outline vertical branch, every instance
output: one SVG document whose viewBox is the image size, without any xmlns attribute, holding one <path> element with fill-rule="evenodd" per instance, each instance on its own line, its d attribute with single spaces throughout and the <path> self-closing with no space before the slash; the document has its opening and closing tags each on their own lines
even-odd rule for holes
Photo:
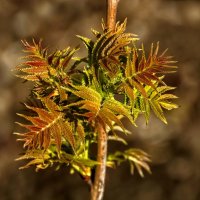
<svg viewBox="0 0 200 200">
<path fill-rule="evenodd" d="M 107 25 L 108 29 L 113 30 L 114 30 L 116 22 L 117 8 L 118 4 L 120 0 L 107 0 Z"/>
<path fill-rule="evenodd" d="M 102 200 L 103 198 L 104 191 L 105 185 L 106 167 L 107 153 L 107 132 L 106 134 L 103 124 L 102 125 L 101 121 L 98 121 L 96 125 L 97 128 L 98 140 L 97 160 L 100 164 L 96 167 L 94 183 L 92 187 L 91 196 L 91 200 Z"/>
<path fill-rule="evenodd" d="M 98 147 L 97 154 L 97 160 L 99 163 L 99 165 L 97 165 L 95 172 L 94 182 L 91 188 L 91 200 L 101 200 L 103 199 L 105 184 L 106 170 L 107 150 L 107 134 L 105 130 L 104 124 L 101 120 L 97 120 L 96 123 L 97 132 L 98 136 L 98 140 L 97 149 Z M 113 30 L 115 29 L 116 21 L 117 7 L 120 0 L 107 0 L 107 26 L 109 30 Z"/>
</svg>

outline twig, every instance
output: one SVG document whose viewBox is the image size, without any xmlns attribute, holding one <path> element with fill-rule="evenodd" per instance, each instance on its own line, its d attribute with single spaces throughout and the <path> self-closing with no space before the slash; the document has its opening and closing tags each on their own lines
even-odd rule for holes
<svg viewBox="0 0 200 200">
<path fill-rule="evenodd" d="M 91 188 L 91 200 L 101 200 L 103 199 L 105 184 L 106 170 L 107 150 L 107 140 L 108 142 L 107 134 L 105 130 L 103 125 L 105 124 L 99 120 L 98 120 L 96 125 L 98 132 L 97 130 L 98 138 L 98 142 L 97 149 L 98 147 L 97 154 L 97 160 L 100 164 L 96 167 L 95 176 L 94 182 Z M 107 0 L 107 26 L 109 30 L 114 31 L 116 23 L 117 5 L 118 7 L 119 0 Z"/>
<path fill-rule="evenodd" d="M 106 169 L 107 151 L 107 134 L 104 129 L 103 125 L 101 121 L 98 121 L 96 125 L 97 129 L 98 139 L 98 145 L 97 160 L 100 164 L 96 167 L 94 183 L 92 187 L 91 194 L 91 200 L 102 200 L 103 198 L 105 183 Z"/>
<path fill-rule="evenodd" d="M 107 0 L 107 25 L 108 29 L 113 30 L 114 30 L 116 22 L 117 8 L 118 4 L 120 0 Z"/>
</svg>

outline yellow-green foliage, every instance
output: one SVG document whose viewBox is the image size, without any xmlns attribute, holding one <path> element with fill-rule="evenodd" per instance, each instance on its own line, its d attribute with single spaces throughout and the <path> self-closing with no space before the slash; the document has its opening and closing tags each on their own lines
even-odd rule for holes
<svg viewBox="0 0 200 200">
<path fill-rule="evenodd" d="M 117 23 L 114 31 L 108 31 L 102 23 L 103 30 L 100 32 L 93 30 L 96 39 L 92 40 L 86 37 L 78 36 L 84 43 L 88 51 L 88 55 L 83 58 L 77 58 L 73 57 L 78 49 L 72 49 L 68 48 L 57 51 L 49 55 L 47 49 L 42 47 L 42 42 L 36 43 L 33 39 L 33 43 L 23 42 L 27 56 L 24 57 L 25 61 L 15 68 L 19 72 L 18 76 L 28 81 L 33 81 L 34 87 L 31 92 L 31 96 L 32 100 L 39 101 L 42 106 L 24 104 L 29 111 L 30 115 L 18 114 L 27 120 L 27 123 L 17 123 L 28 130 L 24 133 L 17 133 L 19 140 L 24 142 L 25 154 L 18 159 L 32 159 L 22 168 L 26 168 L 32 165 L 36 165 L 36 169 L 43 169 L 50 166 L 55 165 L 59 167 L 64 164 L 71 166 L 72 172 L 75 170 L 87 179 L 91 177 L 91 169 L 98 164 L 91 152 L 91 144 L 96 144 L 98 131 L 96 124 L 100 123 L 107 133 L 109 139 L 118 141 L 126 144 L 126 141 L 118 136 L 116 129 L 120 129 L 123 133 L 128 133 L 121 119 L 125 117 L 135 126 L 137 123 L 137 118 L 140 114 L 145 116 L 146 122 L 148 123 L 151 110 L 161 120 L 167 124 L 163 109 L 170 110 L 178 107 L 177 105 L 171 102 L 176 96 L 168 92 L 175 88 L 165 85 L 163 76 L 167 73 L 172 73 L 176 68 L 170 56 L 165 56 L 166 52 L 159 54 L 159 44 L 154 48 L 152 43 L 149 55 L 145 55 L 144 47 L 138 48 L 136 46 L 137 37 L 133 34 L 129 33 L 125 33 L 126 21 L 123 24 Z M 129 161 L 131 168 L 131 172 L 135 167 L 140 175 L 144 176 L 143 169 L 150 172 L 148 164 L 150 161 L 149 156 L 141 150 L 135 149 L 129 149 L 122 152 L 117 151 L 115 154 L 108 154 L 107 166 L 113 167 L 124 161 Z"/>
</svg>

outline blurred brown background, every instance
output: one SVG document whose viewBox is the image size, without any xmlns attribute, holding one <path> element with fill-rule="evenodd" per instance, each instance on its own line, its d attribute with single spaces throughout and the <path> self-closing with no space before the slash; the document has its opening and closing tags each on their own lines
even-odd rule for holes
<svg viewBox="0 0 200 200">
<path fill-rule="evenodd" d="M 133 135 L 129 139 L 130 146 L 142 148 L 152 155 L 153 162 L 152 167 L 153 174 L 141 179 L 137 174 L 131 177 L 128 165 L 123 165 L 116 170 L 108 169 L 105 196 L 105 200 L 113 199 L 118 200 L 200 200 L 200 89 L 200 0 L 121 0 L 119 7 L 118 19 L 122 21 L 125 17 L 129 17 L 127 31 L 138 34 L 145 45 L 148 49 L 151 42 L 160 41 L 162 51 L 169 47 L 169 54 L 174 55 L 179 65 L 178 73 L 167 77 L 168 83 L 173 86 L 177 86 L 176 94 L 180 97 L 178 101 L 180 109 L 166 113 L 169 125 L 165 125 L 152 115 L 150 123 L 147 127 L 142 119 L 138 120 L 139 128 L 133 130 Z M 106 5 L 104 0 L 4 0 L 0 0 L 0 200 L 7 200 L 80 200 L 89 198 L 89 191 L 87 186 L 78 175 L 69 175 L 68 170 L 64 169 L 57 171 L 50 169 L 36 173 L 33 168 L 22 171 L 17 170 L 22 163 L 13 161 L 23 149 L 15 140 L 16 138 L 12 133 L 14 129 L 14 122 L 17 118 L 15 113 L 20 111 L 22 107 L 19 102 L 24 101 L 31 86 L 14 77 L 11 71 L 20 60 L 22 46 L 20 39 L 43 38 L 45 43 L 53 49 L 79 44 L 80 42 L 74 35 L 91 36 L 90 28 L 100 28 L 101 18 L 105 16 Z"/>
</svg>

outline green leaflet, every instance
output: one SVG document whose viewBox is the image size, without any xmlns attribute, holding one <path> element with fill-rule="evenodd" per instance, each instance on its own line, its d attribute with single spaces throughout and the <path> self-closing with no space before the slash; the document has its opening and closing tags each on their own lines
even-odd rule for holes
<svg viewBox="0 0 200 200">
<path fill-rule="evenodd" d="M 125 128 L 121 121 L 118 117 L 115 112 L 112 111 L 112 109 L 107 108 L 105 104 L 103 104 L 103 106 L 99 113 L 99 117 L 104 121 L 104 123 L 108 125 L 111 129 L 113 132 L 113 126 L 114 126 L 113 122 L 120 127 L 121 127 L 124 132 L 125 132 Z"/>
<path fill-rule="evenodd" d="M 160 101 L 160 104 L 164 109 L 171 110 L 179 107 L 178 106 L 177 104 L 172 104 L 174 103 L 168 102 Z"/>
<path fill-rule="evenodd" d="M 155 101 L 150 101 L 150 105 L 156 116 L 162 121 L 166 124 L 167 124 L 167 121 L 165 117 L 162 109 L 159 103 Z"/>
<path fill-rule="evenodd" d="M 116 114 L 125 116 L 126 117 L 130 120 L 131 123 L 135 124 L 133 117 L 130 113 L 129 109 L 125 108 L 127 107 L 121 103 L 113 98 L 109 98 L 104 102 L 103 107 L 104 107 L 110 110 Z"/>
<path fill-rule="evenodd" d="M 75 89 L 77 89 L 77 91 L 72 91 L 75 95 L 87 100 L 92 101 L 94 101 L 96 103 L 100 103 L 102 98 L 100 94 L 95 90 L 89 87 L 85 86 L 74 86 Z"/>
<path fill-rule="evenodd" d="M 167 56 L 165 56 L 165 51 L 160 55 L 158 55 L 159 46 L 158 42 L 155 51 L 153 45 L 152 43 L 150 54 L 146 59 L 145 52 L 143 44 L 141 51 L 134 47 L 132 50 L 131 54 L 129 54 L 126 64 L 125 71 L 126 82 L 130 84 L 132 88 L 135 87 L 146 99 L 147 95 L 144 89 L 146 85 L 147 86 L 151 86 L 155 91 L 157 89 L 155 85 L 154 86 L 154 81 L 164 84 L 164 82 L 159 78 L 159 74 L 163 74 L 171 72 L 174 72 L 170 70 L 177 68 L 176 67 L 172 65 L 170 65 L 176 62 L 171 60 L 171 57 Z"/>
<path fill-rule="evenodd" d="M 80 136 L 81 141 L 84 142 L 85 142 L 85 133 L 84 126 L 80 123 L 82 122 L 78 122 L 77 129 L 76 128 L 79 138 Z"/>
<path fill-rule="evenodd" d="M 74 54 L 78 49 L 74 47 L 71 51 L 69 47 L 63 50 L 59 50 L 54 52 L 50 55 L 48 55 L 47 50 L 47 48 L 42 49 L 42 43 L 41 39 L 37 45 L 33 39 L 33 44 L 29 44 L 27 41 L 23 41 L 23 43 L 25 47 L 25 51 L 28 55 L 22 58 L 26 59 L 23 63 L 16 67 L 17 72 L 18 71 L 19 71 L 24 73 L 17 76 L 26 80 L 37 82 L 54 77 L 58 77 L 60 75 L 60 71 L 64 71 L 67 67 L 68 70 L 70 68 L 69 63 L 71 61 Z"/>
<path fill-rule="evenodd" d="M 94 46 L 94 42 L 90 39 L 79 35 L 76 36 L 80 39 L 81 39 L 88 50 L 88 53 L 91 57 L 93 46 Z"/>
<path fill-rule="evenodd" d="M 20 160 L 31 160 L 28 163 L 18 169 L 23 169 L 28 168 L 33 165 L 37 166 L 36 167 L 36 171 L 40 170 L 41 169 L 46 169 L 48 167 L 52 166 L 53 162 L 51 161 L 51 157 L 48 153 L 41 150 L 35 150 L 33 151 L 27 150 L 25 154 L 16 159 L 17 161 Z"/>
<path fill-rule="evenodd" d="M 137 40 L 137 39 L 134 34 L 126 33 L 124 33 L 126 26 L 126 21 L 122 24 L 117 24 L 114 32 L 109 31 L 105 31 L 104 26 L 103 27 L 104 34 L 103 32 L 102 34 L 97 31 L 93 30 L 93 32 L 97 38 L 98 39 L 94 42 L 87 38 L 80 36 L 78 36 L 83 42 L 88 50 L 88 52 L 89 64 L 94 66 L 95 68 L 99 67 L 99 66 L 103 68 L 112 76 L 117 73 L 118 69 L 117 70 L 116 65 L 120 65 L 120 62 L 118 58 L 119 56 L 126 55 L 127 53 L 124 48 L 128 45 L 133 41 Z"/>
<path fill-rule="evenodd" d="M 37 43 L 33 40 L 32 44 L 25 41 L 23 42 L 27 56 L 23 57 L 24 61 L 16 69 L 19 73 L 17 76 L 28 81 L 32 81 L 34 85 L 30 97 L 40 104 L 25 104 L 30 114 L 18 114 L 29 122 L 23 123 L 17 122 L 17 124 L 26 129 L 25 133 L 16 133 L 20 142 L 22 140 L 26 153 L 17 160 L 27 159 L 30 161 L 21 168 L 26 168 L 33 165 L 38 169 L 43 169 L 56 165 L 57 169 L 63 165 L 70 166 L 72 172 L 76 171 L 87 181 L 91 183 L 92 169 L 98 165 L 97 158 L 90 150 L 99 142 L 98 137 L 103 129 L 106 132 L 108 140 L 117 141 L 127 145 L 126 140 L 118 135 L 130 133 L 121 119 L 126 118 L 136 127 L 136 120 L 140 114 L 144 115 L 147 124 L 149 122 L 150 114 L 154 113 L 162 122 L 167 123 L 164 111 L 174 109 L 178 107 L 174 102 L 177 98 L 171 91 L 176 89 L 165 84 L 164 79 L 165 74 L 174 72 L 176 70 L 175 61 L 173 61 L 171 56 L 166 56 L 166 50 L 159 55 L 159 42 L 155 47 L 152 43 L 148 56 L 143 45 L 139 49 L 136 44 L 137 36 L 131 33 L 126 33 L 126 20 L 122 23 L 118 22 L 112 31 L 107 29 L 106 25 L 102 22 L 102 31 L 91 30 L 96 38 L 92 39 L 81 36 L 77 36 L 84 44 L 88 51 L 86 56 L 78 58 L 73 57 L 79 48 L 68 47 L 62 50 L 58 50 L 49 54 L 47 48 L 43 48 L 41 40 Z M 117 152 L 109 155 L 106 164 L 109 167 L 113 167 L 125 161 L 129 162 L 132 174 L 136 168 L 140 176 L 144 177 L 144 170 L 150 172 L 149 164 L 150 160 L 149 156 L 141 150 L 132 148 L 121 152 Z"/>
<path fill-rule="evenodd" d="M 36 171 L 38 171 L 42 169 L 45 169 L 54 165 L 57 165 L 58 167 L 63 164 L 67 165 L 71 165 L 71 167 L 74 167 L 78 172 L 84 176 L 87 175 L 91 175 L 90 169 L 99 164 L 98 162 L 88 158 L 85 158 L 81 155 L 77 155 L 75 156 L 72 154 L 67 153 L 63 152 L 60 155 L 59 160 L 55 155 L 54 150 L 54 146 L 51 146 L 47 151 L 37 150 L 31 150 L 26 151 L 26 153 L 15 160 L 30 160 L 28 163 L 21 167 L 19 168 L 22 169 L 28 168 L 34 165 L 36 166 Z"/>
<path fill-rule="evenodd" d="M 150 112 L 152 110 L 158 118 L 166 124 L 167 124 L 167 121 L 164 115 L 164 113 L 163 109 L 171 110 L 179 107 L 175 104 L 170 101 L 177 98 L 178 97 L 174 95 L 169 93 L 165 93 L 165 92 L 176 89 L 174 87 L 164 86 L 157 87 L 157 91 L 153 90 L 153 88 L 148 88 L 150 87 L 146 86 L 146 91 L 148 91 L 148 95 L 147 99 L 143 98 L 142 96 L 138 96 L 139 105 L 136 107 L 139 109 L 144 113 L 146 120 L 147 124 L 148 123 L 150 115 Z M 151 107 L 151 110 L 150 109 Z"/>
<path fill-rule="evenodd" d="M 49 109 L 47 110 L 46 110 L 42 108 L 37 108 L 29 106 L 26 105 L 27 108 L 33 110 L 36 114 L 37 112 L 38 117 L 34 117 L 21 114 L 17 114 L 20 116 L 24 118 L 33 124 L 34 125 L 28 125 L 20 123 L 17 124 L 24 127 L 29 131 L 27 132 L 19 135 L 24 139 L 20 139 L 25 142 L 24 143 L 24 147 L 26 147 L 29 149 L 42 149 L 47 150 L 50 145 L 51 145 L 52 141 L 52 139 L 54 140 L 57 147 L 58 154 L 59 153 L 60 153 L 62 141 L 62 137 L 64 137 L 71 145 L 74 150 L 75 150 L 75 141 L 73 132 L 71 126 L 67 121 L 63 119 L 63 115 L 64 114 L 59 111 L 60 109 L 54 102 L 47 98 L 45 98 L 41 101 L 45 103 L 43 104 Z"/>
<path fill-rule="evenodd" d="M 151 173 L 150 167 L 149 166 L 149 162 L 151 162 L 149 155 L 143 151 L 139 149 L 130 148 L 132 149 L 128 149 L 123 152 L 118 151 L 113 154 L 111 154 L 108 156 L 108 160 L 111 162 L 113 162 L 113 164 L 118 165 L 126 161 L 128 161 L 130 164 L 131 174 L 134 174 L 134 169 L 136 168 L 138 172 L 141 177 L 144 177 L 144 173 L 143 170 L 148 171 L 146 172 Z"/>
</svg>

